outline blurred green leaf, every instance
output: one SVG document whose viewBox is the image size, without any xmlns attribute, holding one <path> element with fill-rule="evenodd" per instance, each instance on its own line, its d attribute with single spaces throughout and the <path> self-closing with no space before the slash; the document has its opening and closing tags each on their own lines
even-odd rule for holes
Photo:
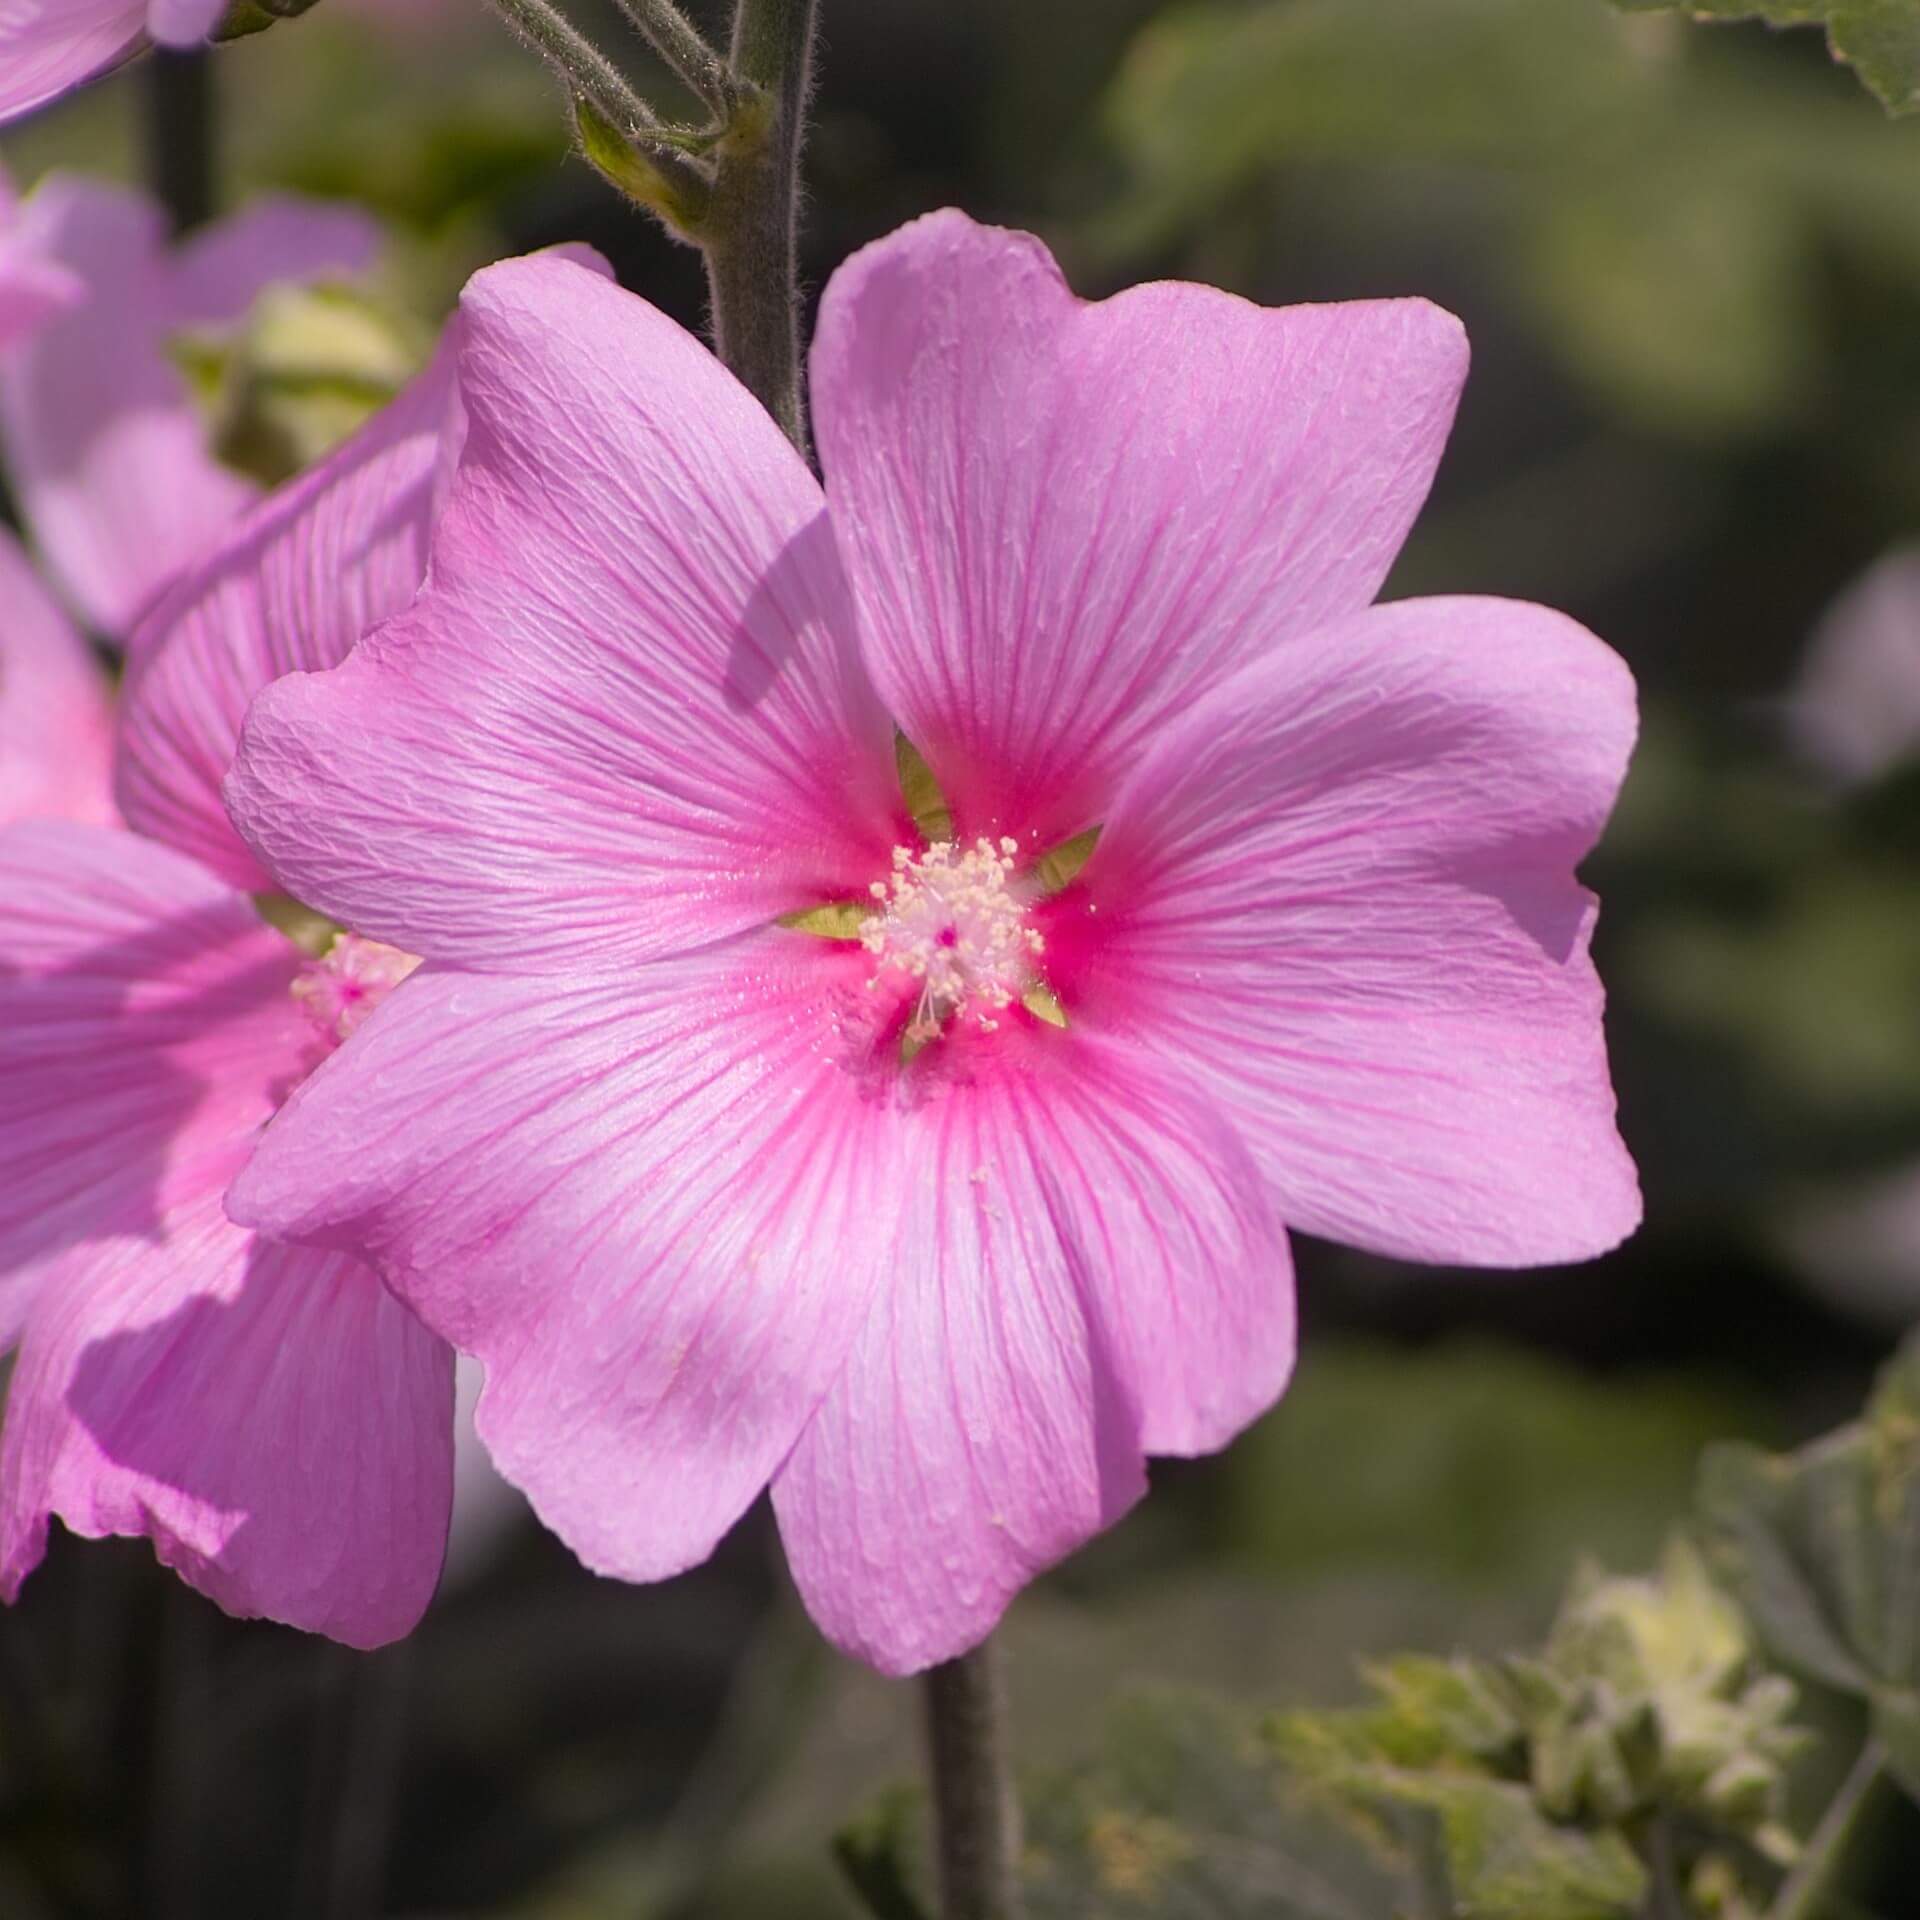
<svg viewBox="0 0 1920 1920">
<path fill-rule="evenodd" d="M 1021 1877 L 1031 1920 L 1370 1920 L 1393 1911 L 1398 1879 L 1363 1857 L 1348 1836 L 1289 1794 L 1251 1712 L 1201 1694 L 1145 1689 L 1122 1698 L 1108 1715 L 1098 1754 L 1084 1766 L 1031 1777 L 1024 1783 L 1025 1842 Z M 916 1788 L 895 1788 L 837 1836 L 834 1853 L 875 1920 L 920 1920 L 936 1910 L 925 1863 L 924 1805 Z"/>
<path fill-rule="evenodd" d="M 1614 0 L 1626 12 L 1662 11 L 1680 4 L 1698 20 L 1761 20 L 1775 26 L 1824 25 L 1834 57 L 1855 67 L 1863 81 L 1892 112 L 1903 113 L 1920 108 L 1920 0 Z"/>
<path fill-rule="evenodd" d="M 1327 1343 L 1310 1351 L 1285 1402 L 1239 1442 L 1225 1461 L 1227 1538 L 1241 1551 L 1297 1580 L 1328 1570 L 1403 1569 L 1429 1580 L 1450 1575 L 1498 1586 L 1516 1597 L 1532 1591 L 1543 1614 L 1583 1552 L 1615 1564 L 1645 1563 L 1656 1553 L 1688 1498 L 1700 1452 L 1710 1441 L 1752 1429 L 1750 1411 L 1699 1384 L 1655 1375 L 1611 1384 L 1522 1351 L 1460 1343 L 1420 1352 Z"/>
<path fill-rule="evenodd" d="M 1910 1792 L 1920 1797 L 1920 1448 L 1920 1337 L 1914 1337 L 1888 1367 L 1863 1418 L 1789 1456 L 1769 1455 L 1741 1445 L 1711 1449 L 1703 1464 L 1698 1507 L 1718 1569 L 1779 1661 L 1829 1687 L 1864 1698 Z"/>
<path fill-rule="evenodd" d="M 1407 1815 L 1433 1822 L 1450 1905 L 1462 1920 L 1625 1920 L 1645 1893 L 1645 1870 L 1619 1833 L 1550 1820 L 1528 1782 L 1497 1776 L 1435 1738 L 1439 1731 L 1404 1694 L 1382 1706 L 1335 1712 L 1286 1714 L 1275 1726 L 1274 1743 L 1283 1760 L 1305 1780 L 1355 1810 L 1390 1856 L 1406 1851 Z"/>
<path fill-rule="evenodd" d="M 1920 267 L 1909 209 L 1920 188 L 1920 154 L 1849 104 L 1758 61 L 1692 61 L 1677 22 L 1621 19 L 1585 0 L 1210 0 L 1161 12 L 1137 36 L 1106 100 L 1104 126 L 1125 175 L 1092 238 L 1113 259 L 1130 262 L 1200 230 L 1216 234 L 1249 184 L 1278 181 L 1282 205 L 1254 215 L 1284 232 L 1290 184 L 1308 211 L 1341 182 L 1362 200 L 1364 229 L 1413 220 L 1451 245 L 1493 254 L 1517 301 L 1572 370 L 1643 426 L 1696 436 L 1769 429 L 1806 416 L 1819 400 L 1819 269 L 1834 251 L 1872 260 L 1913 281 Z"/>
</svg>

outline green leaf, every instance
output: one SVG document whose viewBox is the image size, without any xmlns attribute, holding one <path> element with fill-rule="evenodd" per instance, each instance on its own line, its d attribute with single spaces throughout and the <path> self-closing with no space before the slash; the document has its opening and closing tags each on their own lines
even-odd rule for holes
<svg viewBox="0 0 1920 1920">
<path fill-rule="evenodd" d="M 874 1920 L 929 1920 L 933 1910 L 922 1880 L 924 1806 L 918 1788 L 897 1785 L 885 1791 L 834 1836 L 831 1847 L 837 1865 Z"/>
<path fill-rule="evenodd" d="M 1469 1665 L 1408 1659 L 1369 1677 L 1388 1697 L 1383 1705 L 1352 1710 L 1288 1714 L 1275 1723 L 1272 1736 L 1280 1756 L 1305 1781 L 1369 1820 L 1365 1829 L 1391 1854 L 1405 1843 L 1408 1815 L 1433 1821 L 1452 1906 L 1463 1920 L 1625 1920 L 1645 1894 L 1644 1874 L 1637 1857 L 1617 1832 L 1555 1821 L 1541 1808 L 1532 1785 L 1497 1773 L 1491 1752 L 1472 1753 L 1455 1744 L 1461 1735 L 1481 1739 L 1502 1728 L 1500 1715 L 1478 1710 L 1462 1722 L 1457 1713 L 1463 1701 L 1497 1696 L 1493 1681 Z"/>
<path fill-rule="evenodd" d="M 1416 228 L 1474 261 L 1487 286 L 1510 286 L 1514 302 L 1574 375 L 1627 418 L 1665 436 L 1777 431 L 1821 406 L 1823 313 L 1816 262 L 1872 255 L 1871 268 L 1912 280 L 1920 252 L 1908 211 L 1920 186 L 1920 149 L 1892 141 L 1858 103 L 1777 62 L 1678 59 L 1679 22 L 1623 19 L 1588 0 L 1216 0 L 1158 10 L 1134 40 L 1105 101 L 1104 128 L 1118 159 L 1118 183 L 1089 240 L 1119 265 L 1189 255 L 1194 271 L 1261 284 L 1276 270 L 1272 231 L 1323 220 L 1385 233 Z"/>
<path fill-rule="evenodd" d="M 1759 20 L 1778 27 L 1823 25 L 1834 57 L 1854 67 L 1867 87 L 1895 114 L 1920 110 L 1920 0 L 1615 0 L 1623 10 L 1633 12 L 1668 10 L 1679 4 L 1698 20 Z"/>
<path fill-rule="evenodd" d="M 1915 1698 L 1920 1695 L 1920 1337 L 1912 1338 L 1883 1374 L 1864 1418 L 1790 1456 L 1771 1456 L 1741 1445 L 1713 1448 L 1703 1463 L 1699 1493 L 1701 1518 L 1717 1568 L 1776 1657 L 1791 1669 L 1869 1702 L 1910 1791 L 1920 1795 L 1920 1748 Z"/>
</svg>

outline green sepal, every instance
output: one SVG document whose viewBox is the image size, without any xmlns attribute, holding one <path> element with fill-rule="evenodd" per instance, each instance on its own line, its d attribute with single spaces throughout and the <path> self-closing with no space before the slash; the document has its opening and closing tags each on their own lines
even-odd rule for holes
<svg viewBox="0 0 1920 1920">
<path fill-rule="evenodd" d="M 684 239 L 697 240 L 708 213 L 708 197 L 692 178 L 675 178 L 653 163 L 644 150 L 584 98 L 575 98 L 574 115 L 581 151 L 589 163 L 629 200 L 651 212 Z"/>
</svg>

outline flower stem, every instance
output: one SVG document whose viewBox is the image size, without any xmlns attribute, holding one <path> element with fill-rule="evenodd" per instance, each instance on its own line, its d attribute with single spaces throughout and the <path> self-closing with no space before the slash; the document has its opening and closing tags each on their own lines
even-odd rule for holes
<svg viewBox="0 0 1920 1920">
<path fill-rule="evenodd" d="M 803 455 L 809 450 L 799 352 L 796 234 L 799 181 L 817 0 L 738 0 L 731 49 L 731 73 L 746 87 L 714 152 L 716 166 L 710 214 L 701 238 L 707 262 L 714 343 L 719 357 L 761 402 Z"/>
<path fill-rule="evenodd" d="M 615 0 L 619 7 L 666 63 L 697 96 L 721 114 L 731 109 L 736 91 L 729 67 L 672 0 Z"/>
<path fill-rule="evenodd" d="M 214 211 L 216 183 L 215 99 L 211 59 L 204 51 L 181 52 L 158 48 L 146 61 L 144 73 L 149 178 L 156 194 L 166 209 L 176 235 L 205 223 Z"/>
<path fill-rule="evenodd" d="M 1870 1736 L 1811 1837 L 1798 1864 L 1780 1888 L 1766 1920 L 1819 1920 L 1863 1811 L 1883 1776 L 1887 1756 L 1878 1738 Z"/>
<path fill-rule="evenodd" d="M 968 1654 L 927 1671 L 923 1681 L 942 1920 L 1019 1920 L 1022 1910 L 1016 1869 L 1020 1845 L 1019 1814 L 1007 1759 L 1002 1679 L 996 1646 L 990 1640 Z"/>
</svg>

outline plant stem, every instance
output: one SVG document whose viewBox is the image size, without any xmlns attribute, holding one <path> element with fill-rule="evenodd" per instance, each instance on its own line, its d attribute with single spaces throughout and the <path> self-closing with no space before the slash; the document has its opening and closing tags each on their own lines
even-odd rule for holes
<svg viewBox="0 0 1920 1920">
<path fill-rule="evenodd" d="M 723 115 L 732 107 L 737 92 L 728 66 L 672 0 L 617 0 L 617 4 L 663 59 L 700 99 Z"/>
<path fill-rule="evenodd" d="M 146 61 L 144 74 L 149 177 L 177 235 L 203 224 L 213 215 L 215 200 L 215 106 L 211 57 L 203 51 L 182 52 L 158 48 Z"/>
<path fill-rule="evenodd" d="M 1809 1840 L 1800 1861 L 1782 1885 L 1768 1914 L 1768 1920 L 1818 1920 L 1865 1806 L 1882 1778 L 1887 1756 L 1878 1738 L 1870 1736 Z"/>
<path fill-rule="evenodd" d="M 730 59 L 735 80 L 756 91 L 736 104 L 728 131 L 715 148 L 716 169 L 710 217 L 701 238 L 707 261 L 714 346 L 723 363 L 755 394 L 803 456 L 809 450 L 799 352 L 796 235 L 799 181 L 817 0 L 738 0 Z"/>
<path fill-rule="evenodd" d="M 928 1671 L 923 1680 L 942 1920 L 1018 1920 L 1022 1910 L 1016 1870 L 1020 1846 L 1019 1813 L 1007 1760 L 1002 1679 L 996 1646 L 989 1640 L 972 1652 Z"/>
</svg>

